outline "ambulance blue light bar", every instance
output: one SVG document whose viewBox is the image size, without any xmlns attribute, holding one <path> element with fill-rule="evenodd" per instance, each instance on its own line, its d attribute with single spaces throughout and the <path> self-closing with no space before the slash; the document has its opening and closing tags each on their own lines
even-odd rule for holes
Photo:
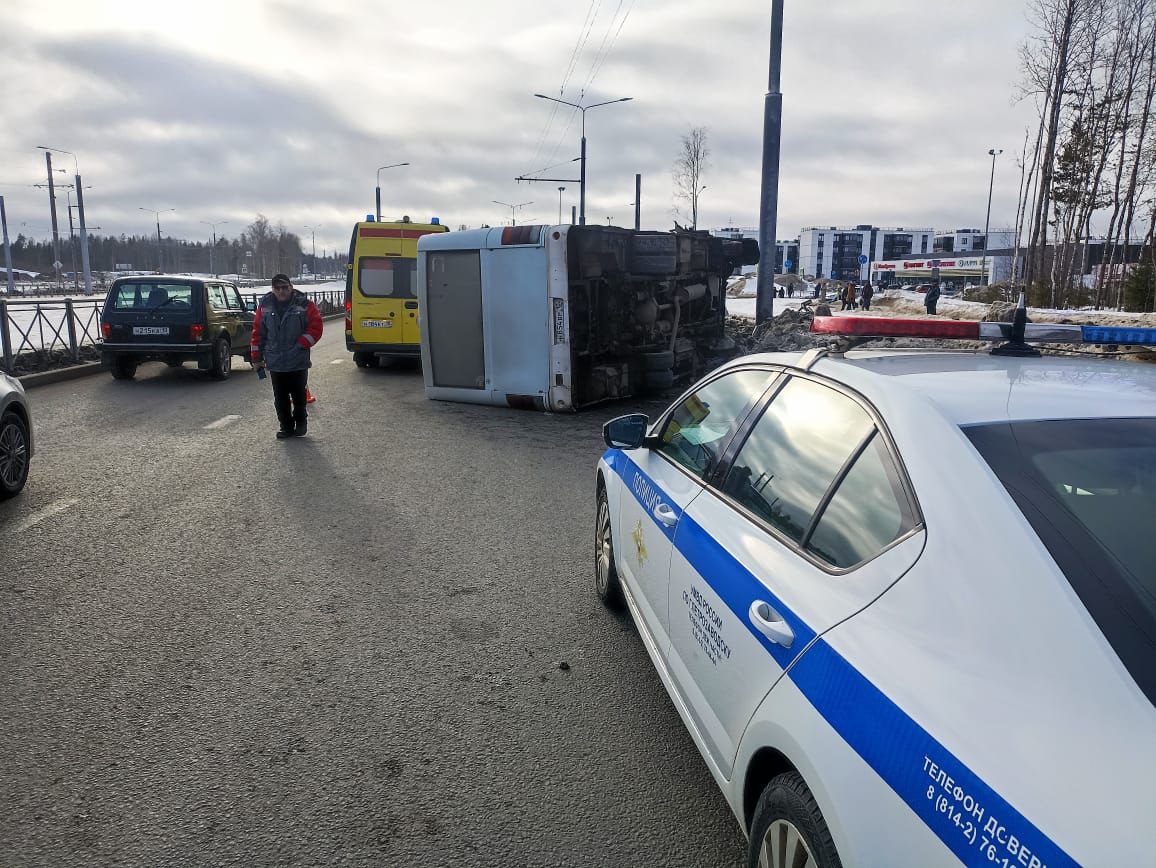
<svg viewBox="0 0 1156 868">
<path fill-rule="evenodd" d="M 848 337 L 895 337 L 995 341 L 1014 340 L 1014 323 L 923 319 L 894 317 L 816 316 L 811 323 L 811 332 Z M 1156 345 L 1156 328 L 1147 328 L 1028 323 L 1024 326 L 1023 341 L 1038 343 L 1070 343 L 1136 345 Z"/>
</svg>

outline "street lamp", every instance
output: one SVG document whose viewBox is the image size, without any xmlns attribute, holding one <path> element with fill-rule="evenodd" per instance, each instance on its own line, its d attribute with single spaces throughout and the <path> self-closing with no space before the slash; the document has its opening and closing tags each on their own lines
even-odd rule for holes
<svg viewBox="0 0 1156 868">
<path fill-rule="evenodd" d="M 533 203 L 532 201 L 515 205 L 495 200 L 490 200 L 494 203 L 511 208 L 511 224 L 512 226 L 516 225 L 515 214 L 517 209 Z"/>
<path fill-rule="evenodd" d="M 74 160 L 75 187 L 78 199 L 78 212 L 80 228 L 82 263 L 85 281 L 85 294 L 92 295 L 92 284 L 83 197 L 83 186 L 78 167 L 78 162 L 75 154 L 71 151 L 43 146 L 37 146 L 38 149 L 45 150 L 49 158 L 48 165 L 51 170 L 50 153 L 55 152 L 69 155 Z M 53 225 L 55 234 L 55 210 L 53 206 Z M 49 176 L 51 184 L 51 171 Z"/>
<path fill-rule="evenodd" d="M 311 230 L 312 252 L 312 259 L 311 268 L 314 281 L 315 283 L 317 279 L 316 256 L 315 234 L 315 230 L 320 227 L 316 225 L 307 225 L 302 227 Z"/>
<path fill-rule="evenodd" d="M 138 210 L 141 210 L 147 213 L 154 213 L 156 216 L 156 224 L 158 244 L 158 273 L 163 273 L 163 268 L 161 231 L 159 220 L 159 214 L 162 213 L 172 212 L 176 210 L 175 208 L 161 209 L 161 210 L 145 208 L 138 206 Z"/>
<path fill-rule="evenodd" d="M 376 203 L 376 218 L 377 222 L 381 222 L 381 197 L 380 172 L 386 169 L 405 166 L 409 166 L 409 162 L 401 162 L 403 163 L 392 164 L 380 167 L 377 170 Z"/>
<path fill-rule="evenodd" d="M 585 225 L 586 152 L 585 115 L 587 110 L 597 107 L 629 101 L 634 98 L 626 97 L 585 106 L 541 94 L 534 94 L 535 97 L 569 106 L 579 110 L 582 116 L 582 125 L 580 159 L 581 163 L 580 181 L 579 225 Z"/>
<path fill-rule="evenodd" d="M 562 194 L 566 188 L 565 186 L 558 186 L 559 198 L 558 225 L 560 225 L 562 221 Z"/>
<path fill-rule="evenodd" d="M 210 225 L 212 229 L 212 245 L 210 248 L 210 270 L 216 278 L 218 276 L 215 270 L 214 261 L 214 252 L 217 241 L 216 230 L 216 225 L 228 225 L 230 221 L 219 221 L 215 222 L 207 221 L 198 221 L 204 225 Z M 158 237 L 159 235 L 159 214 L 158 216 Z"/>
<path fill-rule="evenodd" d="M 1003 153 L 1003 149 L 989 149 L 988 153 L 992 158 L 991 176 L 989 182 L 989 193 L 987 207 L 987 214 L 985 222 L 985 227 L 983 253 L 983 257 L 981 265 L 981 286 L 986 286 L 988 279 L 986 264 L 987 253 L 989 245 L 988 237 L 990 225 L 990 215 L 992 194 L 994 182 L 994 178 L 995 160 L 997 156 Z"/>
</svg>

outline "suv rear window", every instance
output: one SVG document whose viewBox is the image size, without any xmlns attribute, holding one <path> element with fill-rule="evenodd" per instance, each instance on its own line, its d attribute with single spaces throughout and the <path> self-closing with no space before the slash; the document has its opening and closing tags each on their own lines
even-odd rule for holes
<svg viewBox="0 0 1156 868">
<path fill-rule="evenodd" d="M 112 308 L 116 310 L 189 310 L 192 305 L 192 284 L 152 283 L 130 283 L 117 286 L 111 300 Z"/>
<path fill-rule="evenodd" d="M 1156 704 L 1156 418 L 1024 422 L 970 427 L 965 432 L 1012 496 L 1142 690 Z"/>
</svg>

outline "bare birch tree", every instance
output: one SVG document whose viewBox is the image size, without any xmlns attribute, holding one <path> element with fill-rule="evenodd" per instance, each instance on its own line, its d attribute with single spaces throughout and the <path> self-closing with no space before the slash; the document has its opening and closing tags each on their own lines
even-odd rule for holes
<svg viewBox="0 0 1156 868">
<path fill-rule="evenodd" d="M 676 199 L 685 202 L 689 209 L 690 223 L 692 229 L 697 227 L 700 194 L 705 187 L 701 182 L 708 166 L 708 159 L 711 153 L 708 143 L 707 129 L 703 127 L 691 127 L 681 139 L 681 148 L 675 160 L 672 172 Z"/>
</svg>

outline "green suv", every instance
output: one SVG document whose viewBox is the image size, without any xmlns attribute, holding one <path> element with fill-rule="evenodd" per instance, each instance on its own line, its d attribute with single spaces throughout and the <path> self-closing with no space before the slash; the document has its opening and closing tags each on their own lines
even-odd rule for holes
<svg viewBox="0 0 1156 868">
<path fill-rule="evenodd" d="M 133 379 L 140 361 L 159 360 L 177 368 L 188 360 L 194 360 L 215 379 L 226 379 L 230 374 L 233 355 L 248 358 L 254 318 L 253 304 L 246 304 L 235 285 L 222 280 L 157 275 L 121 278 L 114 282 L 107 296 L 101 318 L 102 340 L 102 362 L 115 379 Z"/>
</svg>

